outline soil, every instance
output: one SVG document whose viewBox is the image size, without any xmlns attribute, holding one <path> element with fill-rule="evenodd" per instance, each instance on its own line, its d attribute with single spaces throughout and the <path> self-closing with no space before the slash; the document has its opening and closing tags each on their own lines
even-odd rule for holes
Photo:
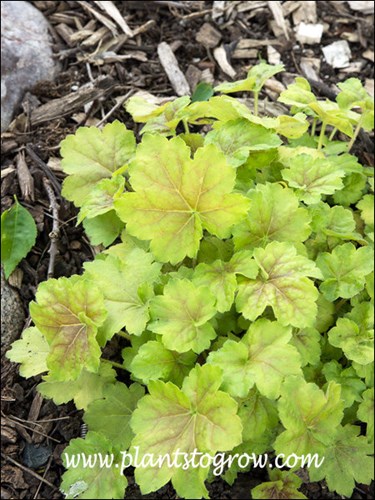
<svg viewBox="0 0 375 500">
<path fill-rule="evenodd" d="M 13 284 L 18 288 L 27 317 L 25 327 L 29 326 L 28 305 L 34 297 L 38 284 L 47 279 L 52 222 L 49 198 L 42 181 L 48 174 L 57 191 L 64 177 L 58 166 L 60 141 L 82 125 L 95 124 L 114 108 L 117 99 L 130 91 L 143 90 L 157 96 L 173 96 L 174 92 L 158 58 L 157 47 L 162 40 L 172 46 L 183 74 L 193 65 L 200 70 L 210 69 L 217 83 L 228 79 L 214 58 L 212 50 L 196 41 L 196 35 L 206 21 L 218 30 L 238 80 L 244 76 L 248 67 L 256 63 L 259 56 L 267 60 L 267 47 L 262 45 L 254 59 L 231 59 L 236 43 L 243 38 L 261 40 L 277 38 L 269 24 L 273 17 L 266 2 L 228 2 L 231 12 L 213 21 L 211 15 L 212 1 L 179 1 L 114 2 L 133 30 L 146 26 L 145 31 L 133 38 L 122 37 L 118 47 L 110 48 L 117 56 L 132 55 L 137 58 L 102 61 L 94 56 L 104 39 L 91 46 L 83 45 L 82 27 L 96 32 L 104 27 L 83 4 L 89 4 L 91 8 L 100 11 L 94 2 L 54 1 L 33 1 L 34 5 L 42 11 L 51 23 L 55 54 L 61 65 L 61 71 L 55 82 L 41 82 L 26 96 L 13 123 L 2 136 L 2 170 L 16 166 L 20 154 L 25 154 L 26 163 L 35 186 L 28 195 L 18 177 L 16 168 L 10 168 L 2 180 L 2 211 L 12 206 L 14 194 L 29 209 L 38 226 L 38 237 L 35 247 L 21 263 Z M 70 439 L 81 436 L 82 413 L 71 404 L 57 406 L 50 401 L 39 397 L 35 389 L 41 377 L 26 380 L 19 376 L 17 366 L 6 359 L 2 352 L 2 477 L 1 498 L 62 498 L 59 487 L 63 471 L 60 456 Z M 323 97 L 335 90 L 337 82 L 353 76 L 367 82 L 373 80 L 373 16 L 350 10 L 346 2 L 318 2 L 318 21 L 324 22 L 326 28 L 320 44 L 305 46 L 296 43 L 291 29 L 289 40 L 279 34 L 277 47 L 290 78 L 301 74 L 301 57 L 313 57 L 320 61 L 319 81 L 315 89 Z M 54 270 L 54 278 L 81 273 L 83 262 L 92 260 L 98 250 L 91 246 L 81 227 L 75 225 L 76 209 L 69 203 L 59 198 L 60 235 Z M 34 109 L 73 92 L 101 76 L 110 77 L 114 83 L 104 97 L 95 99 L 85 108 L 65 112 L 60 116 L 35 125 L 30 118 Z M 250 489 L 267 479 L 265 471 L 256 470 L 248 474 L 240 474 L 232 487 L 219 478 L 208 486 L 211 498 L 250 498 Z M 350 36 L 351 60 L 362 64 L 348 73 L 332 68 L 323 59 L 321 47 Z M 176 498 L 173 488 L 169 484 L 159 491 L 143 497 L 130 474 L 127 498 Z M 309 483 L 306 478 L 301 490 L 308 498 L 345 498 L 328 492 L 325 482 Z M 123 106 L 119 106 L 105 121 L 120 120 L 138 132 Z M 355 150 L 363 162 L 373 165 L 373 150 L 366 144 L 358 144 Z M 373 498 L 373 486 L 356 485 L 352 498 Z M 259 9 L 236 12 L 240 4 L 260 3 Z M 267 99 L 275 99 L 275 94 L 268 92 Z M 292 14 L 285 17 L 292 25 Z M 299 4 L 292 1 L 283 4 Z"/>
</svg>

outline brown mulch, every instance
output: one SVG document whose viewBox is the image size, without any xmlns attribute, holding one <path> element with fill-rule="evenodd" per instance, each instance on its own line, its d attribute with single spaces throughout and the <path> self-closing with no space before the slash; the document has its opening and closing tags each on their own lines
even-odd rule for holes
<svg viewBox="0 0 375 500">
<path fill-rule="evenodd" d="M 56 1 L 33 1 L 34 5 L 43 12 L 51 24 L 54 50 L 62 70 L 54 82 L 40 83 L 26 95 L 18 114 L 7 131 L 2 134 L 2 164 L 1 207 L 2 211 L 12 206 L 14 194 L 29 209 L 38 225 L 37 243 L 26 259 L 22 261 L 11 283 L 19 289 L 26 313 L 39 283 L 47 279 L 52 221 L 49 198 L 43 180 L 48 176 L 57 196 L 64 176 L 59 167 L 59 142 L 69 134 L 74 133 L 79 126 L 110 122 L 116 118 L 138 131 L 121 103 L 128 94 L 142 89 L 156 96 L 174 96 L 175 92 L 160 62 L 157 51 L 158 43 L 167 42 L 175 53 L 181 70 L 192 86 L 202 78 L 213 78 L 216 83 L 230 79 L 215 57 L 215 44 L 223 47 L 237 79 L 244 77 L 247 69 L 261 58 L 267 60 L 268 54 L 264 40 L 270 40 L 288 71 L 276 79 L 286 86 L 296 75 L 309 76 L 304 73 L 305 63 L 316 70 L 317 81 L 313 85 L 323 98 L 335 91 L 337 82 L 352 76 L 358 77 L 369 86 L 373 80 L 373 16 L 350 10 L 347 2 L 318 2 L 317 15 L 325 30 L 320 44 L 303 46 L 295 41 L 293 28 L 296 9 L 305 2 L 291 1 L 282 2 L 285 25 L 277 24 L 267 2 L 226 1 L 226 10 L 216 16 L 212 1 L 138 1 L 114 2 L 135 35 L 131 38 L 96 2 Z M 50 401 L 41 399 L 35 389 L 41 377 L 25 380 L 19 376 L 17 367 L 2 356 L 2 456 L 3 466 L 1 498 L 63 498 L 58 489 L 63 471 L 60 455 L 69 440 L 80 435 L 81 415 L 71 403 L 57 407 Z M 91 246 L 81 227 L 75 227 L 76 210 L 71 204 L 59 198 L 60 235 L 53 277 L 68 276 L 81 272 L 83 262 L 92 260 L 97 250 Z M 250 489 L 266 479 L 263 471 L 255 471 L 249 475 L 241 474 L 232 488 L 219 478 L 210 485 L 211 496 L 217 498 L 250 498 Z M 351 66 L 344 70 L 334 69 L 324 61 L 321 48 L 335 41 L 347 39 L 352 53 Z M 303 485 L 302 490 L 308 498 L 344 498 L 328 492 L 323 482 Z M 205 22 L 209 23 L 218 33 L 212 44 L 197 36 Z M 368 146 L 356 148 L 361 160 L 373 165 L 373 150 Z M 373 493 L 368 486 L 358 485 L 351 498 L 373 498 Z M 172 488 L 168 485 L 158 492 L 143 498 L 176 498 Z M 252 48 L 242 58 L 237 46 L 242 39 L 252 40 Z M 130 476 L 127 498 L 141 498 L 140 492 Z M 274 87 L 266 87 L 263 97 L 274 102 L 278 94 Z M 30 176 L 29 181 L 18 175 L 23 157 Z M 38 450 L 44 456 L 36 466 L 34 458 Z"/>
</svg>

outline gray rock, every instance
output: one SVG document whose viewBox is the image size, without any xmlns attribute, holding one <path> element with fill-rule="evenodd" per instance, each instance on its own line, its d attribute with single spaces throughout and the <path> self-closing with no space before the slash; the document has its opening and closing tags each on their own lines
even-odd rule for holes
<svg viewBox="0 0 375 500">
<path fill-rule="evenodd" d="M 21 300 L 17 291 L 8 285 L 3 274 L 3 269 L 1 269 L 1 346 L 1 350 L 7 350 L 14 341 L 19 338 L 21 332 L 25 321 L 25 316 Z"/>
<path fill-rule="evenodd" d="M 44 80 L 52 80 L 58 69 L 53 57 L 48 30 L 49 25 L 43 14 L 27 1 L 1 1 L 1 86 L 1 132 L 7 128 L 13 117 L 16 108 L 22 100 L 24 93 L 38 82 Z"/>
</svg>

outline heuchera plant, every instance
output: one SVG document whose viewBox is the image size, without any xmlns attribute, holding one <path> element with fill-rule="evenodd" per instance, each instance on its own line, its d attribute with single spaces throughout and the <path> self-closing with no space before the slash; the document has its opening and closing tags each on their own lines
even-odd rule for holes
<svg viewBox="0 0 375 500">
<path fill-rule="evenodd" d="M 370 484 L 373 472 L 371 455 L 373 439 L 373 264 L 374 220 L 373 172 L 349 152 L 361 128 L 368 132 L 373 128 L 374 103 L 357 78 L 341 83 L 336 102 L 316 99 L 306 79 L 298 78 L 280 96 L 279 101 L 290 106 L 290 114 L 275 117 L 259 116 L 258 96 L 266 80 L 284 69 L 262 63 L 252 68 L 245 80 L 219 85 L 206 101 L 183 96 L 158 107 L 135 95 L 125 107 L 136 122 L 144 123 L 138 146 L 133 133 L 117 120 L 101 129 L 85 126 L 61 142 L 62 166 L 67 175 L 62 194 L 80 208 L 78 217 L 94 245 L 103 244 L 103 251 L 84 266 L 84 274 L 42 282 L 29 309 L 35 326 L 26 329 L 7 355 L 20 364 L 21 376 L 43 375 L 37 390 L 58 405 L 73 400 L 89 429 L 86 438 L 73 439 L 65 452 L 69 455 L 102 453 L 120 457 L 122 451 L 138 449 L 140 456 L 180 452 L 272 454 L 318 454 L 325 459 L 321 467 L 309 468 L 310 481 L 326 480 L 330 490 L 350 497 L 356 482 Z M 67 469 L 61 487 L 67 498 L 123 498 L 128 479 L 115 468 L 81 467 Z M 171 480 L 178 495 L 184 498 L 208 498 L 205 481 L 214 478 L 209 468 L 169 468 L 165 465 L 135 469 L 135 478 L 143 494 L 155 491 Z M 271 471 L 269 481 L 253 489 L 253 497 L 306 498 L 298 491 L 301 481 L 294 471 Z M 115 363 L 102 357 L 103 349 L 115 335 L 126 339 Z M 253 93 L 254 111 L 238 98 L 225 95 L 242 91 Z M 231 485 L 240 469 L 234 465 L 222 475 Z"/>
</svg>

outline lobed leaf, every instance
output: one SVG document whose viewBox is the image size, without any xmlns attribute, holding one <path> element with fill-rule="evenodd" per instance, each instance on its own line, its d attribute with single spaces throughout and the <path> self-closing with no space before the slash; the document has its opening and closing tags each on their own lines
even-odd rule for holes
<svg viewBox="0 0 375 500">
<path fill-rule="evenodd" d="M 135 153 L 135 140 L 133 132 L 126 129 L 125 125 L 116 120 L 112 123 L 108 124 L 101 130 L 95 127 L 80 127 L 74 135 L 69 135 L 61 142 L 62 169 L 69 176 L 64 180 L 62 193 L 64 197 L 73 202 L 78 207 L 82 206 L 86 198 L 97 183 L 103 179 L 110 178 L 118 170 L 124 168 Z"/>
<path fill-rule="evenodd" d="M 297 350 L 288 343 L 292 335 L 290 327 L 283 327 L 276 323 L 263 318 L 252 323 L 248 331 L 239 343 L 228 339 L 219 350 L 211 352 L 208 357 L 207 362 L 220 367 L 223 373 L 223 381 L 222 388 L 232 396 L 241 397 L 246 397 L 250 389 L 256 384 L 257 388 L 262 395 L 275 400 L 280 394 L 281 386 L 285 376 L 292 374 L 299 375 L 303 374 L 300 369 L 301 361 Z"/>
<path fill-rule="evenodd" d="M 125 194 L 115 202 L 117 213 L 127 224 L 127 232 L 141 239 L 151 239 L 151 250 L 159 261 L 175 264 L 179 262 L 186 256 L 196 257 L 204 229 L 220 238 L 229 236 L 230 228 L 246 214 L 249 202 L 241 194 L 231 193 L 235 180 L 235 172 L 226 162 L 225 156 L 211 144 L 198 149 L 192 161 L 190 157 L 190 150 L 180 138 L 168 139 L 148 135 L 138 148 L 136 157 L 130 168 L 131 183 L 135 192 Z"/>
<path fill-rule="evenodd" d="M 97 289 L 93 289 L 85 279 L 79 276 L 68 278 L 51 279 L 40 284 L 36 296 L 37 302 L 30 303 L 30 310 L 32 318 L 36 326 L 45 337 L 50 347 L 49 353 L 47 357 L 47 365 L 50 370 L 50 376 L 57 381 L 67 381 L 77 379 L 83 368 L 91 372 L 98 372 L 101 353 L 96 337 L 98 329 L 104 322 L 106 315 L 102 293 Z"/>
<path fill-rule="evenodd" d="M 211 342 L 217 335 L 209 320 L 216 314 L 215 299 L 207 287 L 199 287 L 187 279 L 171 279 L 164 288 L 163 295 L 155 297 L 151 303 L 151 312 L 152 322 L 147 327 L 152 331 L 161 335 L 163 343 L 168 349 L 182 353 L 192 350 L 198 354 L 209 347 Z"/>
<path fill-rule="evenodd" d="M 246 220 L 237 225 L 233 229 L 233 238 L 236 250 L 263 247 L 274 240 L 279 241 L 301 242 L 306 240 L 311 233 L 310 224 L 310 218 L 308 212 L 305 208 L 299 207 L 298 199 L 291 189 L 285 188 L 278 184 L 265 183 L 257 185 L 256 189 L 251 190 L 247 195 L 251 202 L 251 210 Z"/>
<path fill-rule="evenodd" d="M 29 378 L 47 371 L 48 369 L 46 360 L 50 349 L 48 344 L 45 338 L 37 328 L 33 327 L 30 327 L 23 331 L 21 339 L 13 342 L 11 349 L 6 352 L 6 357 L 12 361 L 21 364 L 19 371 L 20 375 L 26 378 Z"/>
<path fill-rule="evenodd" d="M 254 253 L 254 259 L 260 269 L 256 279 L 244 279 L 239 285 L 239 290 L 236 300 L 237 310 L 243 314 L 245 318 L 253 321 L 262 314 L 267 306 L 271 306 L 278 321 L 283 326 L 292 325 L 300 328 L 313 326 L 317 311 L 316 301 L 319 294 L 313 283 L 305 276 L 321 277 L 321 273 L 314 263 L 302 255 L 298 255 L 294 246 L 290 243 L 273 241 L 264 248 L 255 248 Z"/>
</svg>

